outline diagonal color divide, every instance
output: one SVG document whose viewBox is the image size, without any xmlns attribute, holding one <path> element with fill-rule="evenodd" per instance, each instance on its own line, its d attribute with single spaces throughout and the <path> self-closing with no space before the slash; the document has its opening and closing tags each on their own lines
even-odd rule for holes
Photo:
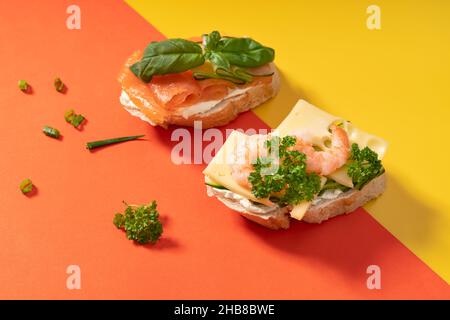
<svg viewBox="0 0 450 320">
<path fill-rule="evenodd" d="M 450 64 L 447 58 L 450 54 L 450 21 L 446 15 L 450 8 L 450 4 L 418 1 L 376 1 L 381 10 L 381 30 L 371 31 L 366 28 L 367 1 L 338 2 L 334 1 L 296 1 L 282 0 L 275 3 L 268 1 L 228 1 L 225 9 L 222 2 L 198 1 L 194 4 L 176 0 L 168 11 L 166 1 L 127 0 L 132 7 L 168 37 L 190 37 L 217 29 L 228 35 L 249 35 L 277 50 L 276 61 L 283 75 L 282 91 L 277 98 L 253 111 L 273 128 L 282 120 L 300 96 L 332 113 L 344 116 L 359 126 L 388 140 L 391 144 L 385 162 L 389 176 L 388 190 L 381 198 L 366 207 L 375 218 L 395 236 L 448 282 L 450 278 L 450 198 L 447 194 L 450 175 L 448 168 L 448 148 L 442 148 L 442 139 L 449 136 L 447 127 L 442 121 L 450 117 L 450 93 L 447 89 L 450 79 Z"/>
<path fill-rule="evenodd" d="M 444 281 L 362 209 L 318 226 L 295 222 L 288 231 L 273 232 L 246 221 L 206 195 L 201 172 L 204 166 L 176 166 L 170 159 L 172 131 L 151 127 L 123 110 L 117 100 L 121 90 L 115 78 L 127 55 L 151 41 L 164 39 L 163 35 L 122 1 L 98 0 L 77 0 L 82 16 L 81 30 L 72 31 L 65 28 L 67 2 L 43 0 L 22 6 L 16 2 L 0 1 L 0 28 L 3 41 L 9 44 L 0 50 L 0 59 L 5 62 L 0 80 L 0 118 L 2 122 L 0 169 L 0 242 L 4 244 L 0 253 L 0 298 L 204 299 L 411 298 L 449 298 L 448 286 Z M 154 246 L 135 246 L 111 224 L 114 213 L 123 210 L 122 199 L 132 203 L 146 203 L 157 199 L 165 230 L 162 239 Z M 91 153 L 85 150 L 85 141 L 146 133 L 146 140 L 127 143 Z M 70 107 L 87 117 L 88 122 L 82 131 L 76 130 L 65 122 L 63 114 Z M 373 264 L 380 265 L 382 273 L 382 290 L 368 290 L 366 268 Z M 240 117 L 229 127 L 250 128 L 265 128 L 266 124 L 249 111 Z M 75 264 L 81 269 L 81 290 L 67 290 L 67 268 Z M 17 185 L 27 176 L 38 186 L 34 197 L 24 197 Z M 61 130 L 64 139 L 58 141 L 45 137 L 40 130 L 45 123 Z M 269 104 L 270 112 L 282 102 L 292 106 L 286 80 L 281 97 Z M 52 84 L 55 76 L 60 76 L 69 88 L 65 95 L 56 92 Z M 16 87 L 19 78 L 26 79 L 34 89 L 33 94 L 27 96 Z M 163 17 L 167 9 L 151 1 Z M 313 86 L 304 84 L 305 92 L 313 92 Z M 270 44 L 271 38 L 262 36 L 261 40 Z M 314 98 L 317 105 L 327 104 Z M 207 16 L 194 19 L 211 19 Z"/>
</svg>

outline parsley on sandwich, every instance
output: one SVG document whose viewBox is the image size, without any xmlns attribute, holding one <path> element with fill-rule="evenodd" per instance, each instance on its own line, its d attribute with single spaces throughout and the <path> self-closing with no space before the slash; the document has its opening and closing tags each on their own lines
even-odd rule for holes
<svg viewBox="0 0 450 320">
<path fill-rule="evenodd" d="M 278 144 L 278 151 L 279 167 L 276 173 L 272 175 L 266 175 L 262 172 L 275 163 L 276 159 L 270 157 L 258 158 L 254 166 L 254 170 L 249 176 L 249 181 L 252 186 L 252 192 L 255 197 L 260 198 L 267 198 L 275 194 L 280 194 L 278 203 L 281 205 L 295 205 L 305 200 L 310 201 L 320 191 L 321 185 L 320 177 L 316 174 L 306 172 L 306 155 L 296 150 L 289 150 L 290 147 L 294 146 L 296 142 L 296 138 L 292 136 L 288 136 L 281 138 L 272 136 L 271 140 L 265 141 L 270 155 L 273 145 Z"/>
<path fill-rule="evenodd" d="M 348 166 L 348 175 L 352 179 L 355 189 L 361 190 L 363 186 L 369 182 L 376 177 L 384 173 L 384 168 L 382 165 L 381 160 L 378 159 L 378 154 L 372 150 L 367 146 L 361 150 L 357 144 L 353 142 L 351 149 L 350 163 Z"/>
</svg>

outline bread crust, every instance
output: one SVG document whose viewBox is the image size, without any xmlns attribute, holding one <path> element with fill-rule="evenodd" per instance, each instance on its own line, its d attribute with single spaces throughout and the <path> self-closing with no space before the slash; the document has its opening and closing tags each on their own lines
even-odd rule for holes
<svg viewBox="0 0 450 320">
<path fill-rule="evenodd" d="M 168 115 L 163 123 L 156 124 L 166 128 L 170 125 L 193 126 L 195 121 L 201 121 L 204 129 L 226 125 L 237 117 L 241 113 L 249 110 L 261 104 L 274 97 L 279 92 L 280 84 L 280 77 L 277 68 L 273 64 L 273 70 L 272 81 L 268 83 L 261 83 L 250 88 L 246 91 L 242 93 L 223 100 L 213 108 L 205 112 L 199 113 L 186 117 L 180 114 L 172 114 Z M 139 116 L 135 111 L 132 114 L 148 122 L 144 117 Z M 130 106 L 123 105 L 126 110 L 130 112 Z"/>
<path fill-rule="evenodd" d="M 240 212 L 240 214 L 244 217 L 265 227 L 273 230 L 284 229 L 288 229 L 290 225 L 289 208 L 285 207 L 279 209 L 275 211 L 270 215 L 259 215 L 248 211 Z"/>
<path fill-rule="evenodd" d="M 335 199 L 330 200 L 326 200 L 318 204 L 311 206 L 305 214 L 302 220 L 308 223 L 320 223 L 336 216 L 350 213 L 383 193 L 386 185 L 386 175 L 385 173 L 371 181 L 360 190 L 351 190 L 342 194 Z M 274 211 L 267 215 L 260 215 L 244 210 L 239 212 L 242 216 L 265 227 L 276 230 L 289 228 L 290 220 L 289 212 L 291 208 L 285 207 Z M 233 208 L 232 203 L 227 203 L 228 199 L 219 199 L 229 207 Z"/>
</svg>

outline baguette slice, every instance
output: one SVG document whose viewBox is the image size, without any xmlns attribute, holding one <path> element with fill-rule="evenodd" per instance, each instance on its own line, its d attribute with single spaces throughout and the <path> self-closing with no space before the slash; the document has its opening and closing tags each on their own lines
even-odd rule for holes
<svg viewBox="0 0 450 320">
<path fill-rule="evenodd" d="M 179 113 L 173 113 L 166 116 L 162 122 L 156 123 L 152 121 L 135 105 L 129 100 L 123 91 L 121 96 L 120 101 L 124 108 L 131 114 L 149 123 L 154 126 L 158 125 L 166 128 L 170 125 L 193 126 L 195 121 L 201 121 L 204 129 L 225 125 L 232 121 L 240 114 L 262 104 L 268 100 L 276 96 L 280 88 L 280 78 L 279 73 L 274 63 L 270 63 L 270 67 L 273 72 L 272 81 L 267 83 L 262 83 L 252 86 L 246 91 L 229 97 L 224 99 L 205 112 L 201 112 L 192 114 L 187 117 Z M 150 110 L 154 109 L 148 100 L 146 108 Z"/>
<path fill-rule="evenodd" d="M 337 198 L 330 200 L 324 200 L 310 207 L 304 216 L 302 220 L 308 223 L 320 223 L 336 216 L 350 213 L 362 206 L 371 200 L 376 198 L 384 192 L 386 184 L 386 172 L 380 176 L 374 179 L 367 184 L 360 190 L 353 189 L 341 194 Z M 290 207 L 279 208 L 268 213 L 264 214 L 258 214 L 247 210 L 243 207 L 229 199 L 221 197 L 217 198 L 228 207 L 238 212 L 244 217 L 265 227 L 275 230 L 289 228 L 290 224 L 290 217 L 289 213 L 291 209 Z"/>
</svg>

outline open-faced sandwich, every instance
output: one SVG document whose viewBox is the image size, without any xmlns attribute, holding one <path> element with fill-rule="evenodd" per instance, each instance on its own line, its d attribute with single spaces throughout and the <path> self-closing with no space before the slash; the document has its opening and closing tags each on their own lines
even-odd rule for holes
<svg viewBox="0 0 450 320">
<path fill-rule="evenodd" d="M 247 218 L 271 229 L 288 228 L 291 218 L 311 223 L 318 223 L 340 214 L 349 213 L 380 195 L 385 189 L 385 171 L 381 161 L 387 149 L 387 143 L 382 139 L 358 129 L 350 122 L 327 113 L 301 99 L 288 116 L 275 131 L 267 135 L 247 135 L 239 131 L 233 131 L 225 143 L 204 171 L 208 195 L 216 197 L 228 207 L 240 213 Z"/>
<path fill-rule="evenodd" d="M 224 125 L 236 118 L 239 114 L 261 104 L 276 95 L 279 89 L 279 76 L 273 62 L 275 54 L 273 49 L 266 47 L 250 38 L 222 37 L 216 30 L 196 41 L 181 39 L 172 39 L 150 43 L 144 51 L 136 51 L 129 57 L 119 76 L 122 91 L 120 101 L 124 108 L 132 114 L 151 124 L 166 127 L 171 124 L 193 126 L 194 121 L 202 121 L 202 127 L 206 128 Z"/>
</svg>

